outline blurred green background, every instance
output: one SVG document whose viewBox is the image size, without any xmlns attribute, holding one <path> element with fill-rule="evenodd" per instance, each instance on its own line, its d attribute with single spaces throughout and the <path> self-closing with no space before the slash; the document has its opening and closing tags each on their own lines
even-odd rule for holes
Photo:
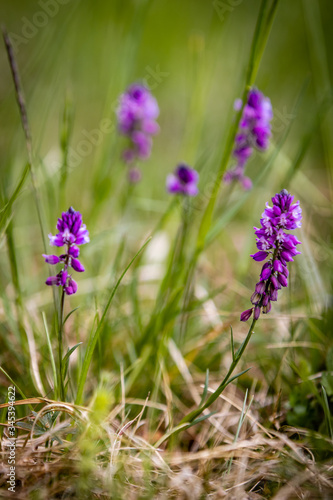
<svg viewBox="0 0 333 500">
<path fill-rule="evenodd" d="M 126 235 L 131 251 L 148 235 L 168 205 L 170 198 L 165 189 L 165 177 L 181 159 L 198 168 L 201 174 L 198 213 L 205 205 L 233 115 L 233 101 L 240 95 L 260 2 L 256 0 L 195 1 L 185 0 L 125 1 L 75 0 L 1 1 L 1 18 L 13 41 L 22 80 L 31 127 L 38 184 L 48 231 L 54 232 L 56 217 L 70 205 L 81 211 L 91 233 L 92 243 L 84 249 L 87 287 L 80 290 L 93 291 L 96 284 L 89 283 L 89 277 L 106 275 L 122 236 Z M 203 274 L 216 284 L 229 283 L 229 293 L 247 297 L 258 270 L 249 257 L 255 246 L 252 226 L 258 222 L 265 203 L 281 187 L 281 183 L 301 154 L 306 153 L 288 188 L 301 201 L 305 220 L 301 238 L 303 243 L 297 279 L 304 283 L 310 311 L 318 312 L 327 302 L 330 291 L 331 225 L 330 206 L 333 150 L 330 143 L 333 116 L 330 107 L 333 40 L 331 27 L 333 7 L 331 1 L 281 0 L 256 83 L 259 89 L 271 99 L 274 112 L 272 145 L 269 153 L 255 155 L 247 167 L 248 175 L 256 180 L 272 151 L 292 122 L 290 133 L 273 164 L 258 187 L 250 194 L 241 208 L 225 227 L 209 250 Z M 115 110 L 118 96 L 132 81 L 146 81 L 159 103 L 161 132 L 154 140 L 152 157 L 142 166 L 143 180 L 135 189 L 129 210 L 123 215 L 120 201 L 127 189 L 126 170 L 120 158 L 126 141 L 116 133 Z M 4 45 L 0 53 L 1 80 L 0 85 L 0 128 L 1 186 L 3 199 L 10 197 L 26 159 L 24 139 Z M 28 181 L 14 208 L 14 233 L 22 291 L 27 297 L 34 293 L 52 296 L 43 286 L 46 272 L 40 256 L 43 250 L 33 198 Z M 65 199 L 60 204 L 57 194 L 61 156 L 60 139 L 63 132 L 62 119 L 65 105 L 71 109 L 73 116 L 73 132 L 70 139 L 70 166 Z M 3 246 L 1 277 L 3 293 L 7 293 L 11 279 Z M 105 119 L 112 130 L 103 134 L 99 145 L 92 144 L 95 130 L 101 129 Z M 223 202 L 230 189 L 222 186 L 219 216 L 226 209 Z M 236 202 L 244 195 L 237 186 L 231 194 L 231 201 Z M 179 221 L 176 213 L 168 227 L 169 235 Z M 87 153 L 79 153 L 88 135 L 90 140 Z M 238 316 L 239 304 L 230 312 L 221 314 Z M 304 296 L 299 296 L 299 308 L 304 311 Z"/>
<path fill-rule="evenodd" d="M 246 388 L 253 394 L 256 417 L 251 423 L 251 434 L 259 421 L 284 433 L 286 424 L 304 427 L 327 435 L 317 458 L 327 460 L 326 449 L 331 442 L 332 428 L 329 413 L 333 395 L 332 234 L 333 163 L 332 58 L 332 0 L 280 0 L 255 84 L 271 100 L 274 114 L 271 145 L 265 153 L 254 153 L 245 170 L 254 183 L 252 191 L 246 193 L 238 186 L 222 186 L 205 250 L 200 256 L 194 277 L 168 266 L 168 256 L 182 221 L 181 203 L 166 193 L 165 178 L 182 160 L 200 171 L 199 194 L 192 202 L 183 262 L 191 262 L 198 229 L 218 172 L 230 126 L 235 118 L 233 103 L 242 94 L 250 50 L 261 2 L 257 0 L 0 0 L 0 18 L 12 41 L 24 90 L 33 144 L 33 164 L 45 235 L 55 232 L 57 217 L 71 205 L 82 214 L 92 241 L 82 248 L 81 257 L 87 272 L 77 275 L 78 293 L 66 298 L 65 314 L 78 307 L 65 324 L 64 348 L 83 342 L 70 359 L 67 400 L 74 401 L 89 333 L 94 331 L 117 278 L 161 220 L 160 230 L 124 279 L 105 318 L 84 390 L 84 405 L 102 393 L 106 409 L 128 397 L 149 398 L 153 403 L 147 414 L 146 433 L 166 431 L 153 410 L 154 403 L 164 402 L 170 428 L 193 406 L 192 385 L 200 394 L 209 368 L 209 385 L 217 386 L 231 364 L 230 326 L 234 327 L 235 345 L 240 345 L 249 326 L 239 321 L 240 312 L 248 308 L 261 266 L 249 257 L 255 250 L 255 231 L 267 201 L 285 187 L 299 200 L 303 211 L 303 225 L 296 235 L 302 241 L 301 254 L 290 264 L 289 288 L 282 291 L 268 316 L 261 317 L 241 364 L 252 370 L 227 387 L 242 405 Z M 56 325 L 51 289 L 44 284 L 49 271 L 42 257 L 44 247 L 30 175 L 12 207 L 10 225 L 3 224 L 4 205 L 14 191 L 28 159 L 4 43 L 0 50 L 0 249 L 0 388 L 5 402 L 8 384 L 3 368 L 27 396 L 52 396 L 54 384 L 44 325 L 49 327 L 52 349 L 56 352 Z M 143 180 L 130 190 L 121 154 L 127 142 L 117 132 L 115 113 L 118 97 L 134 80 L 146 83 L 158 100 L 160 133 L 154 138 L 151 158 L 142 164 Z M 232 433 L 204 431 L 193 450 L 237 439 L 234 420 Z M 121 417 L 112 416 L 114 429 L 119 429 L 138 409 L 124 404 Z M 192 434 L 181 433 L 178 450 L 192 450 Z M 268 456 L 274 479 L 281 465 L 274 449 Z M 301 474 L 286 465 L 282 474 L 293 479 Z M 302 477 L 318 479 L 305 461 Z M 163 291 L 164 277 L 177 275 L 175 290 L 168 281 Z M 87 433 L 92 460 L 100 460 Z M 66 190 L 62 190 L 61 172 L 67 172 Z M 215 469 L 220 482 L 225 480 L 224 469 Z M 244 462 L 239 460 L 241 472 L 236 481 L 243 477 Z M 312 453 L 306 443 L 304 461 Z M 208 487 L 206 464 L 201 468 Z M 119 481 L 129 483 L 127 472 Z M 160 289 L 163 304 L 155 299 Z M 281 451 L 291 457 L 294 449 Z M 63 153 L 69 147 L 68 163 Z M 189 288 L 181 280 L 187 275 Z"/>
</svg>

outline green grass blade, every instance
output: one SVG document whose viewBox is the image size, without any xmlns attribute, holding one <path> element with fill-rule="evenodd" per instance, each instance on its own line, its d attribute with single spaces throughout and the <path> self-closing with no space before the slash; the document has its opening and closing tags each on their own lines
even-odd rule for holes
<svg viewBox="0 0 333 500">
<path fill-rule="evenodd" d="M 118 280 L 111 293 L 100 320 L 95 331 L 91 334 L 86 352 L 84 359 L 80 377 L 78 387 L 77 395 L 76 400 L 76 404 L 81 404 L 83 394 L 84 386 L 87 376 L 96 344 L 102 330 L 104 324 L 105 318 L 114 296 L 122 280 L 132 264 L 145 248 L 149 243 L 151 238 L 149 238 L 135 255 L 123 272 Z"/>
</svg>

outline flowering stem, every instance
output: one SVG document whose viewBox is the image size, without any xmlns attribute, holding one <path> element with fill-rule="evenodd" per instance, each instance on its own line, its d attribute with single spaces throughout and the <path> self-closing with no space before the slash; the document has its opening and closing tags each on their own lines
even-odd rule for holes
<svg viewBox="0 0 333 500">
<path fill-rule="evenodd" d="M 65 395 L 62 364 L 63 346 L 63 324 L 64 308 L 65 292 L 63 288 L 62 290 L 61 299 L 59 313 L 58 336 L 58 345 L 59 379 L 59 383 L 60 399 L 64 402 Z"/>
<path fill-rule="evenodd" d="M 191 422 L 197 417 L 216 400 L 223 391 L 228 384 L 232 381 L 230 378 L 237 365 L 243 354 L 249 342 L 253 332 L 254 327 L 257 321 L 254 318 L 245 339 L 236 353 L 233 352 L 233 360 L 227 373 L 225 377 L 221 383 L 215 391 L 214 391 L 203 405 L 197 409 L 193 411 L 183 418 L 180 424 Z"/>
</svg>

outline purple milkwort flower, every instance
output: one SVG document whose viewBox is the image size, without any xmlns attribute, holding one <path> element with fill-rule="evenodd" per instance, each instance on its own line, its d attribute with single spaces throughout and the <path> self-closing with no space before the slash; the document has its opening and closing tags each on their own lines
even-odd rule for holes
<svg viewBox="0 0 333 500">
<path fill-rule="evenodd" d="M 243 312 L 240 318 L 241 321 L 247 321 L 254 313 L 254 319 L 258 319 L 262 311 L 266 315 L 271 309 L 271 301 L 277 301 L 278 295 L 278 290 L 288 286 L 288 279 L 289 272 L 287 268 L 287 263 L 293 261 L 293 257 L 301 252 L 297 251 L 296 246 L 301 243 L 293 234 L 289 234 L 284 231 L 291 230 L 301 227 L 302 213 L 299 202 L 293 203 L 294 197 L 289 194 L 287 190 L 283 189 L 279 194 L 276 194 L 272 199 L 273 205 L 271 208 L 266 202 L 266 208 L 262 215 L 261 221 L 261 228 L 255 228 L 256 240 L 258 251 L 250 257 L 259 262 L 264 261 L 268 256 L 268 261 L 263 264 L 259 281 L 256 285 L 255 290 L 251 297 L 251 301 L 254 307 Z"/>
<path fill-rule="evenodd" d="M 271 127 L 270 122 L 273 118 L 273 114 L 270 99 L 266 97 L 258 90 L 254 88 L 249 91 L 247 101 L 244 107 L 239 126 L 239 131 L 235 138 L 235 145 L 233 154 L 237 162 L 236 166 L 225 173 L 224 180 L 227 184 L 237 179 L 243 186 L 243 188 L 247 190 L 251 188 L 252 184 L 251 180 L 244 175 L 244 171 L 246 163 L 253 152 L 254 147 L 262 152 L 267 149 L 269 145 L 269 139 L 271 135 Z M 242 106 L 242 101 L 238 98 L 235 103 L 235 110 L 239 111 Z"/>
<path fill-rule="evenodd" d="M 199 179 L 199 175 L 197 171 L 191 168 L 185 164 L 179 164 L 176 168 L 175 172 L 167 176 L 166 186 L 169 193 L 174 194 L 181 194 L 189 196 L 196 196 L 198 193 L 198 189 L 197 184 Z"/>
<path fill-rule="evenodd" d="M 150 156 L 152 145 L 152 140 L 151 136 L 159 132 L 159 127 L 155 120 L 159 115 L 159 108 L 156 100 L 152 95 L 149 89 L 142 85 L 138 84 L 132 84 L 120 97 L 118 107 L 116 113 L 117 114 L 118 126 L 120 133 L 128 137 L 130 142 L 129 147 L 124 151 L 123 156 L 124 161 L 131 167 L 135 166 L 136 160 L 145 160 Z M 129 179 L 131 182 L 131 175 Z"/>
<path fill-rule="evenodd" d="M 70 207 L 67 212 L 63 212 L 57 223 L 57 228 L 59 232 L 54 236 L 49 234 L 50 245 L 59 247 L 66 246 L 66 251 L 58 257 L 55 255 L 47 255 L 43 254 L 46 263 L 53 265 L 63 263 L 63 269 L 57 275 L 48 277 L 45 283 L 50 286 L 62 286 L 65 293 L 69 296 L 77 292 L 77 285 L 70 273 L 70 267 L 79 272 L 85 272 L 84 267 L 78 258 L 80 251 L 79 246 L 90 241 L 89 234 L 85 224 L 82 224 L 82 215 Z"/>
</svg>

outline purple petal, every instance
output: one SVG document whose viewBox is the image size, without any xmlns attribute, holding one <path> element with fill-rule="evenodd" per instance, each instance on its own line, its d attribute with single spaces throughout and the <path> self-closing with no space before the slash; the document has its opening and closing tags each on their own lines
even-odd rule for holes
<svg viewBox="0 0 333 500">
<path fill-rule="evenodd" d="M 241 313 L 240 320 L 241 321 L 245 322 L 251 317 L 253 310 L 253 308 L 246 310 L 245 311 Z"/>
<path fill-rule="evenodd" d="M 291 253 L 287 251 L 282 251 L 281 253 L 281 257 L 287 262 L 293 261 L 293 259 Z"/>
<path fill-rule="evenodd" d="M 255 261 L 262 261 L 268 256 L 268 252 L 260 251 L 254 254 L 250 255 Z"/>
<path fill-rule="evenodd" d="M 280 285 L 277 279 L 273 274 L 270 279 L 271 281 L 271 283 L 275 289 L 279 289 L 280 287 Z"/>
<path fill-rule="evenodd" d="M 255 306 L 254 311 L 254 319 L 257 320 L 258 320 L 258 319 L 260 315 L 260 308 L 259 306 Z"/>
<path fill-rule="evenodd" d="M 261 281 L 256 284 L 255 291 L 259 294 L 263 294 L 265 292 L 266 284 L 264 281 Z"/>
<path fill-rule="evenodd" d="M 72 258 L 71 261 L 71 265 L 75 271 L 80 272 L 84 272 L 85 270 L 84 266 L 82 264 L 78 259 Z"/>
<path fill-rule="evenodd" d="M 73 257 L 76 258 L 78 257 L 80 252 L 79 248 L 75 245 L 71 245 L 68 250 L 68 254 Z"/>
<path fill-rule="evenodd" d="M 255 291 L 252 295 L 251 298 L 251 303 L 254 304 L 254 305 L 259 303 L 261 299 L 261 294 L 260 294 Z"/>
<path fill-rule="evenodd" d="M 42 254 L 44 258 L 46 263 L 53 265 L 54 265 L 60 262 L 60 258 L 58 256 L 54 255 L 50 255 Z"/>
<path fill-rule="evenodd" d="M 281 262 L 277 259 L 275 260 L 274 260 L 273 264 L 273 268 L 275 272 L 279 272 L 279 273 L 283 272 L 283 268 Z"/>
<path fill-rule="evenodd" d="M 74 279 L 70 278 L 68 282 L 68 284 L 65 288 L 65 292 L 67 295 L 71 295 L 76 293 L 77 291 L 77 284 Z"/>
<path fill-rule="evenodd" d="M 278 280 L 283 287 L 287 287 L 288 285 L 288 281 L 286 277 L 282 274 L 278 274 Z"/>
<path fill-rule="evenodd" d="M 265 304 L 262 309 L 262 311 L 264 314 L 268 314 L 270 312 L 272 305 L 271 307 L 271 303 L 269 300 L 266 306 Z"/>
<path fill-rule="evenodd" d="M 167 177 L 166 184 L 167 189 L 169 193 L 182 193 L 183 191 L 183 187 L 181 183 L 177 177 L 173 174 L 169 174 Z"/>
<path fill-rule="evenodd" d="M 90 242 L 89 233 L 87 229 L 85 224 L 82 224 L 82 225 L 78 232 L 77 236 L 75 240 L 76 245 L 80 245 L 85 244 Z"/>
<path fill-rule="evenodd" d="M 59 233 L 55 236 L 54 236 L 50 233 L 48 236 L 50 241 L 50 245 L 60 247 L 64 245 L 64 243 L 63 239 L 62 234 Z"/>
<path fill-rule="evenodd" d="M 51 276 L 49 277 L 48 277 L 45 283 L 47 284 L 45 285 L 51 286 L 56 285 L 54 286 L 59 286 L 59 280 L 58 276 Z"/>
<path fill-rule="evenodd" d="M 269 295 L 265 294 L 263 298 L 262 304 L 263 306 L 267 306 L 268 303 L 270 299 Z"/>
<path fill-rule="evenodd" d="M 271 274 L 272 271 L 270 267 L 265 267 L 267 268 L 263 268 L 260 276 L 261 280 L 267 280 L 267 279 Z"/>
<path fill-rule="evenodd" d="M 61 285 L 64 286 L 66 285 L 66 281 L 67 281 L 68 274 L 67 270 L 64 270 L 60 273 L 59 277 Z"/>
<path fill-rule="evenodd" d="M 185 194 L 189 196 L 195 196 L 197 195 L 199 191 L 197 185 L 193 182 L 188 184 L 183 187 L 184 194 Z"/>
<path fill-rule="evenodd" d="M 272 285 L 270 288 L 270 300 L 273 301 L 277 301 L 278 297 L 278 289 L 273 287 Z"/>
<path fill-rule="evenodd" d="M 176 170 L 175 174 L 182 183 L 186 184 L 193 183 L 197 183 L 199 178 L 199 174 L 196 170 L 192 169 L 185 164 L 180 164 L 176 169 Z"/>
</svg>

